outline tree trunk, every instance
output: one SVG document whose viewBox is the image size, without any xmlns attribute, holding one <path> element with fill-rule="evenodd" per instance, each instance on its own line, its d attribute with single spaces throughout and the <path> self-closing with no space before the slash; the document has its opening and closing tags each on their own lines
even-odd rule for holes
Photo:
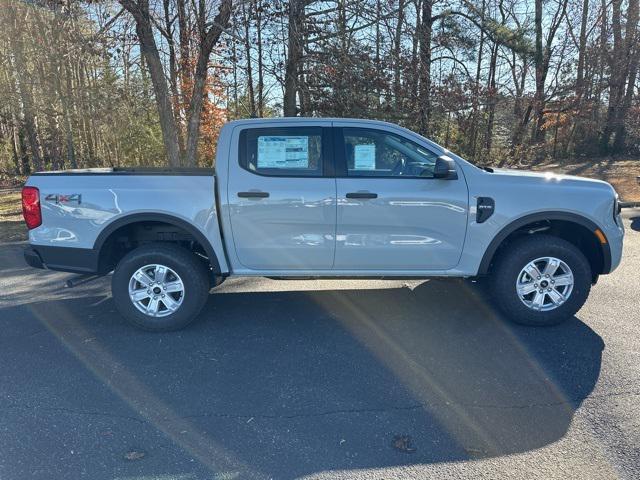
<svg viewBox="0 0 640 480">
<path fill-rule="evenodd" d="M 12 33 L 10 36 L 10 43 L 14 56 L 14 60 L 13 64 L 20 97 L 22 105 L 24 123 L 31 155 L 32 163 L 34 170 L 40 170 L 44 167 L 40 151 L 40 146 L 36 126 L 35 116 L 33 106 L 32 88 L 28 83 L 28 74 L 24 57 L 23 44 L 23 39 L 17 21 L 16 13 L 17 9 L 12 6 L 8 9 Z"/>
<path fill-rule="evenodd" d="M 173 167 L 181 166 L 181 158 L 178 137 L 178 131 L 168 87 L 158 49 L 156 43 L 150 17 L 148 0 L 141 0 L 137 3 L 132 0 L 120 0 L 121 5 L 132 14 L 136 22 L 136 30 L 141 50 L 148 67 L 154 91 L 163 139 L 163 142 L 169 165 Z"/>
<path fill-rule="evenodd" d="M 258 67 L 257 99 L 257 108 L 259 117 L 264 117 L 264 69 L 263 58 L 262 35 L 262 5 L 261 0 L 255 0 L 254 3 L 256 22 L 257 45 Z"/>
<path fill-rule="evenodd" d="M 402 31 L 404 20 L 405 0 L 399 0 L 398 7 L 398 14 L 394 40 L 394 55 L 393 62 L 394 70 L 393 91 L 396 108 L 401 108 L 402 103 L 401 80 L 402 63 L 401 59 L 402 49 Z"/>
<path fill-rule="evenodd" d="M 169 78 L 170 90 L 174 101 L 174 105 L 178 105 L 179 103 L 178 74 L 179 76 L 176 51 L 173 33 L 173 20 L 171 19 L 172 7 L 170 0 L 163 0 L 163 8 L 165 25 L 164 27 L 167 34 L 166 38 L 167 42 L 169 58 Z M 179 108 L 175 108 L 176 115 L 178 114 Z M 184 9 L 183 1 L 181 1 L 182 8 Z M 126 58 L 124 54 L 122 58 Z"/>
<path fill-rule="evenodd" d="M 534 119 L 534 127 L 532 135 L 532 140 L 534 144 L 544 140 L 544 132 L 543 128 L 544 118 L 544 97 L 546 74 L 544 64 L 543 35 L 542 29 L 543 7 L 543 0 L 535 0 L 535 18 L 534 22 L 535 28 L 535 52 L 534 56 L 535 74 L 535 90 L 533 103 Z"/>
<path fill-rule="evenodd" d="M 251 8 L 248 13 L 244 2 L 242 5 L 243 21 L 245 30 L 244 35 L 244 43 L 246 59 L 247 85 L 247 94 L 248 96 L 250 113 L 251 117 L 256 117 L 256 106 L 253 82 L 253 72 L 251 54 L 250 24 L 251 20 Z"/>
<path fill-rule="evenodd" d="M 583 0 L 580 31 L 579 41 L 578 62 L 577 66 L 576 87 L 575 92 L 578 102 L 582 99 L 584 92 L 584 75 L 586 51 L 587 35 L 587 27 L 589 7 L 589 0 Z"/>
<path fill-rule="evenodd" d="M 609 65 L 611 73 L 609 84 L 609 102 L 606 123 L 600 140 L 602 153 L 613 153 L 623 149 L 625 132 L 624 122 L 626 99 L 626 86 L 628 78 L 635 83 L 637 68 L 637 46 L 635 45 L 636 31 L 638 20 L 638 0 L 629 0 L 628 6 L 626 27 L 624 37 L 622 33 L 622 0 L 613 0 L 611 22 L 614 42 Z M 613 145 L 610 146 L 611 135 L 615 135 Z M 634 85 L 632 84 L 628 86 L 633 91 Z"/>
<path fill-rule="evenodd" d="M 290 0 L 289 4 L 288 27 L 288 46 L 285 70 L 283 108 L 284 117 L 290 117 L 298 115 L 296 98 L 299 87 L 299 72 L 303 54 L 303 34 L 305 14 L 305 0 Z"/>
<path fill-rule="evenodd" d="M 218 13 L 215 18 L 211 27 L 205 32 L 203 32 L 193 83 L 193 89 L 189 106 L 188 115 L 186 151 L 185 162 L 187 166 L 193 167 L 197 165 L 198 156 L 197 151 L 201 121 L 201 116 L 208 73 L 208 69 L 209 59 L 213 48 L 217 43 L 223 31 L 228 26 L 232 8 L 232 0 L 223 0 Z"/>
<path fill-rule="evenodd" d="M 526 83 L 528 67 L 527 59 L 526 55 L 522 57 L 522 74 L 518 80 L 517 72 L 516 55 L 513 51 L 512 56 L 513 61 L 512 68 L 512 76 L 516 90 L 516 96 L 514 100 L 514 115 L 516 122 L 512 135 L 510 152 L 513 157 L 517 149 L 522 144 L 523 135 L 529 120 L 532 105 L 531 104 L 524 113 L 523 109 L 523 95 Z"/>
<path fill-rule="evenodd" d="M 431 116 L 431 52 L 432 26 L 433 22 L 432 15 L 432 0 L 423 0 L 421 15 L 422 19 L 419 31 L 419 72 L 418 113 L 418 127 L 419 133 L 426 136 L 430 134 Z"/>
<path fill-rule="evenodd" d="M 551 19 L 545 43 L 543 46 L 543 33 L 542 29 L 543 9 L 543 0 L 535 0 L 535 29 L 536 37 L 534 62 L 535 60 L 535 92 L 533 105 L 534 115 L 534 129 L 532 135 L 533 144 L 543 142 L 545 137 L 544 122 L 544 110 L 546 101 L 545 96 L 545 84 L 549 68 L 554 38 L 562 21 L 565 17 L 568 0 L 558 0 L 557 11 L 551 16 L 546 15 Z"/>
<path fill-rule="evenodd" d="M 608 53 L 607 46 L 608 39 L 607 34 L 607 0 L 601 0 L 600 11 L 600 26 L 598 66 L 598 85 L 604 85 L 605 81 L 605 65 L 607 61 L 607 57 Z M 593 109 L 593 121 L 599 124 L 601 99 L 603 88 L 599 87 L 596 92 L 594 100 L 597 107 Z"/>
<path fill-rule="evenodd" d="M 486 5 L 486 0 L 482 0 L 481 11 L 481 25 L 477 59 L 475 80 L 474 87 L 475 91 L 472 92 L 471 132 L 469 136 L 469 149 L 471 153 L 471 158 L 475 160 L 476 156 L 476 148 L 478 131 L 479 113 L 480 78 L 481 77 L 482 59 L 484 47 L 484 25 Z"/>
<path fill-rule="evenodd" d="M 488 85 L 488 113 L 486 137 L 485 146 L 487 151 L 487 155 L 490 155 L 492 146 L 494 122 L 495 118 L 496 102 L 496 66 L 499 46 L 496 42 L 493 46 L 490 59 Z"/>
<path fill-rule="evenodd" d="M 415 5 L 415 28 L 412 43 L 412 50 L 410 68 L 411 73 L 409 76 L 410 85 L 407 89 L 410 93 L 409 111 L 414 112 L 417 110 L 419 81 L 420 74 L 419 69 L 419 51 L 420 41 L 422 0 L 416 0 Z"/>
<path fill-rule="evenodd" d="M 175 113 L 176 122 L 178 127 L 178 138 L 181 157 L 184 158 L 185 154 L 185 145 L 186 103 L 189 98 L 193 85 L 190 80 L 193 70 L 193 66 L 191 60 L 190 35 L 190 26 L 188 20 L 186 6 L 186 0 L 175 0 L 178 24 L 179 57 L 178 66 L 179 91 L 177 97 L 173 100 L 177 106 Z"/>
<path fill-rule="evenodd" d="M 630 109 L 632 102 L 637 76 L 640 53 L 640 48 L 637 44 L 638 37 L 639 35 L 637 31 L 639 12 L 639 0 L 629 0 L 627 14 L 627 20 L 625 32 L 625 77 L 622 88 L 624 92 L 626 82 L 626 91 L 621 96 L 617 122 L 614 131 L 614 140 L 612 148 L 613 152 L 620 152 L 624 149 L 626 133 L 625 120 Z"/>
</svg>

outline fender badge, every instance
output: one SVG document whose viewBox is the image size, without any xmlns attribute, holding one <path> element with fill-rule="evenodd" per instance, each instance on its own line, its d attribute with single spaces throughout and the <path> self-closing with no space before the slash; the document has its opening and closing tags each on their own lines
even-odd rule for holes
<svg viewBox="0 0 640 480">
<path fill-rule="evenodd" d="M 81 194 L 47 194 L 44 200 L 51 203 L 60 204 L 72 204 L 81 205 Z"/>
</svg>

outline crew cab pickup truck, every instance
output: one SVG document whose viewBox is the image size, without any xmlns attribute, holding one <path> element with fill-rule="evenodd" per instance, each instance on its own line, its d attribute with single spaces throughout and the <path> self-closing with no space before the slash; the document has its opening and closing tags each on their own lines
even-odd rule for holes
<svg viewBox="0 0 640 480">
<path fill-rule="evenodd" d="M 205 304 L 210 290 L 228 276 L 375 278 L 482 277 L 493 302 L 510 320 L 531 325 L 551 325 L 577 313 L 600 275 L 612 272 L 620 263 L 624 232 L 615 190 L 606 182 L 562 175 L 479 168 L 424 137 L 393 124 L 376 121 L 345 119 L 282 118 L 232 121 L 221 129 L 214 169 L 161 169 L 113 168 L 33 173 L 23 190 L 23 210 L 30 232 L 25 258 L 32 267 L 100 275 L 112 272 L 112 293 L 119 312 L 136 326 L 150 330 L 169 330 L 184 327 L 195 318 Z"/>
</svg>

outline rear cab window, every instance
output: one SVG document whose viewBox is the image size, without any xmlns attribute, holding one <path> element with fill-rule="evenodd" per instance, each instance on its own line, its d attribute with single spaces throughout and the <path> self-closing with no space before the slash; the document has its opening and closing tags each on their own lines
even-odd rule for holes
<svg viewBox="0 0 640 480">
<path fill-rule="evenodd" d="M 239 146 L 239 163 L 242 168 L 252 173 L 265 176 L 320 177 L 325 174 L 325 151 L 328 150 L 325 146 L 323 131 L 323 127 L 278 127 L 274 128 L 265 128 L 245 129 L 240 133 Z"/>
</svg>

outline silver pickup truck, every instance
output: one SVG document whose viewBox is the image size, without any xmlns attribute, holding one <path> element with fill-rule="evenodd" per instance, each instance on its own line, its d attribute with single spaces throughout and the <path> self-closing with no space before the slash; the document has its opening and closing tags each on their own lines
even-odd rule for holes
<svg viewBox="0 0 640 480">
<path fill-rule="evenodd" d="M 231 121 L 221 129 L 214 169 L 139 169 L 115 168 L 36 173 L 29 178 L 23 191 L 23 212 L 30 231 L 25 260 L 33 267 L 100 275 L 112 272 L 112 293 L 119 312 L 136 326 L 150 330 L 170 330 L 187 326 L 205 305 L 210 290 L 228 276 L 371 278 L 483 277 L 493 302 L 513 321 L 531 325 L 551 325 L 577 313 L 600 275 L 612 272 L 620 263 L 624 233 L 616 191 L 606 182 L 575 177 L 477 167 L 419 135 L 393 124 L 369 120 L 285 118 Z"/>
</svg>

